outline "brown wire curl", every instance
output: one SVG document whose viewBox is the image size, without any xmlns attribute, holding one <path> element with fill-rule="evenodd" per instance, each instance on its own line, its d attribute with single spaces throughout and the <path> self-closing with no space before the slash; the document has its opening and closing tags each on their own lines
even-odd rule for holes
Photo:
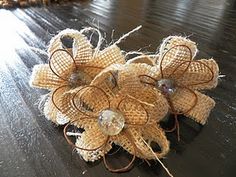
<svg viewBox="0 0 236 177">
<path fill-rule="evenodd" d="M 70 57 L 70 59 L 72 59 L 74 66 L 76 69 L 76 64 L 75 60 L 72 55 L 71 53 L 64 49 L 56 49 L 56 50 L 52 52 L 52 55 L 51 53 L 49 60 L 49 64 L 48 62 L 50 70 L 59 78 L 65 81 L 69 81 L 67 80 L 69 79 L 61 77 L 56 71 L 55 72 L 52 66 L 52 60 L 54 55 L 58 52 L 66 52 Z"/>
<path fill-rule="evenodd" d="M 134 161 L 135 161 L 136 157 L 136 150 L 137 148 L 134 142 L 130 136 L 126 134 L 128 134 L 127 130 L 126 132 L 125 130 L 123 133 L 130 142 L 133 148 L 134 153 L 132 158 L 130 162 L 124 167 L 116 169 L 111 168 L 108 164 L 106 160 L 106 156 L 104 153 L 103 160 L 104 164 L 107 169 L 111 172 L 125 172 L 131 169 L 132 166 Z"/>
<path fill-rule="evenodd" d="M 171 132 L 177 129 L 177 132 L 178 140 L 180 140 L 179 132 L 179 128 L 178 115 L 181 114 L 186 114 L 192 110 L 196 105 L 198 101 L 198 98 L 195 92 L 191 89 L 186 86 L 191 86 L 196 85 L 203 84 L 211 82 L 214 78 L 214 73 L 212 69 L 207 65 L 204 63 L 200 61 L 192 61 L 192 52 L 190 48 L 188 46 L 184 45 L 176 45 L 169 49 L 163 56 L 161 60 L 160 65 L 161 79 L 168 78 L 175 73 L 178 69 L 180 67 L 184 64 L 187 63 L 187 67 L 185 69 L 179 77 L 183 76 L 188 69 L 192 62 L 198 63 L 205 66 L 211 73 L 211 75 L 210 79 L 205 81 L 193 84 L 191 84 L 184 86 L 176 86 L 180 88 L 186 89 L 191 92 L 194 96 L 194 100 L 193 104 L 189 109 L 184 112 L 178 113 L 175 109 L 173 105 L 173 103 L 169 95 L 168 94 L 164 94 L 167 99 L 171 109 L 171 113 L 174 114 L 175 123 L 174 127 L 168 130 L 164 130 L 167 132 Z M 176 67 L 169 75 L 170 76 L 164 77 L 163 65 L 162 67 L 162 65 L 164 58 L 168 52 L 170 52 L 173 48 L 180 47 L 180 46 L 185 47 L 189 50 L 190 54 L 190 58 L 189 61 L 184 61 L 178 65 Z M 158 79 L 152 77 L 147 75 L 139 75 L 138 77 L 140 78 L 140 82 L 146 84 L 156 87 L 156 82 L 158 82 Z M 147 82 L 142 80 L 142 77 L 146 77 L 154 81 L 154 83 Z"/>
<path fill-rule="evenodd" d="M 55 99 L 54 98 L 57 92 L 58 91 L 63 88 L 66 87 L 70 86 L 68 85 L 64 85 L 57 87 L 53 92 L 51 98 L 51 100 L 54 106 L 61 112 L 62 112 L 61 108 L 57 105 Z"/>
<path fill-rule="evenodd" d="M 77 66 L 76 63 L 76 62 L 71 53 L 64 49 L 56 49 L 55 52 L 54 50 L 50 56 L 49 61 L 49 67 L 53 74 L 57 75 L 56 76 L 64 81 L 69 82 L 67 83 L 69 84 L 60 86 L 53 91 L 52 96 L 52 102 L 56 108 L 60 111 L 61 111 L 61 109 L 56 103 L 54 97 L 57 91 L 61 89 L 63 87 L 69 86 L 71 85 L 69 80 L 68 78 L 64 78 L 62 77 L 53 69 L 51 60 L 52 60 L 54 55 L 58 52 L 66 52 L 70 57 L 73 61 L 73 63 L 76 69 L 78 68 L 76 67 L 87 68 L 85 67 L 99 69 L 101 70 L 105 68 L 101 67 L 86 65 L 81 65 Z"/>
<path fill-rule="evenodd" d="M 111 105 L 109 98 L 109 97 L 103 89 L 94 85 L 87 85 L 85 86 L 84 86 L 81 88 L 73 95 L 72 100 L 72 104 L 77 111 L 78 109 L 78 111 L 86 116 L 91 117 L 96 117 L 99 115 L 90 115 L 86 113 L 80 109 L 78 107 L 75 102 L 75 98 L 78 94 L 79 92 L 87 88 L 95 88 L 99 90 L 106 96 L 108 103 L 108 107 L 103 109 L 109 109 L 110 107 L 110 103 Z M 81 100 L 82 95 L 86 93 L 83 92 L 81 96 L 80 94 L 79 100 L 80 100 L 79 102 L 81 102 Z M 94 113 L 97 114 L 97 113 L 98 112 Z"/>
<path fill-rule="evenodd" d="M 191 63 L 192 57 L 192 52 L 190 48 L 186 45 L 177 45 L 175 46 L 174 46 L 167 50 L 163 56 L 162 57 L 160 62 L 160 66 L 161 78 L 163 79 L 164 77 L 163 68 L 162 64 L 164 60 L 166 55 L 173 49 L 177 47 L 186 47 L 189 51 L 190 56 L 189 58 L 191 59 L 187 60 L 189 61 L 183 60 L 184 62 L 188 62 L 188 64 L 186 68 L 183 72 L 182 75 L 179 76 L 179 77 L 183 75 L 187 70 Z M 176 73 L 176 70 L 184 63 L 180 63 L 180 64 L 176 66 L 176 67 L 170 75 L 169 73 L 169 76 L 166 77 L 170 77 L 171 74 L 172 75 L 175 71 Z M 179 61 L 181 61 L 180 59 Z"/>
</svg>

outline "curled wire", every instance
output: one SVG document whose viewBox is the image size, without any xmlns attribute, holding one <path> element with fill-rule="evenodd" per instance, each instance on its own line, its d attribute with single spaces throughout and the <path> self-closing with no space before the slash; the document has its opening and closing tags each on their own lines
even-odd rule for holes
<svg viewBox="0 0 236 177">
<path fill-rule="evenodd" d="M 134 142 L 131 137 L 132 136 L 129 136 L 127 131 L 125 131 L 123 132 L 126 137 L 130 142 L 133 148 L 133 156 L 130 162 L 124 167 L 116 169 L 114 169 L 108 165 L 110 164 L 107 163 L 106 156 L 104 153 L 103 160 L 104 164 L 107 169 L 112 172 L 125 172 L 131 169 L 132 166 L 134 161 L 135 161 L 136 157 L 136 148 L 137 148 Z"/>
<path fill-rule="evenodd" d="M 185 47 L 189 50 L 190 54 L 190 58 L 189 56 L 190 60 L 188 61 L 182 61 L 184 62 L 188 62 L 188 64 L 186 68 L 183 72 L 182 75 L 186 72 L 191 63 L 192 57 L 192 52 L 190 48 L 186 45 L 177 45 L 175 46 L 174 46 L 167 50 L 166 52 L 162 57 L 160 63 L 160 68 L 161 78 L 164 78 L 163 67 L 162 63 L 163 63 L 165 56 L 173 49 L 177 47 Z M 180 65 L 176 66 L 176 67 L 172 73 L 168 76 L 166 77 L 170 77 L 170 75 L 171 75 L 184 63 L 180 63 Z"/>
<path fill-rule="evenodd" d="M 80 92 L 85 89 L 88 88 L 94 88 L 99 90 L 106 96 L 108 104 L 108 107 L 103 109 L 109 109 L 110 107 L 110 102 L 109 97 L 103 89 L 94 85 L 87 85 L 81 88 L 73 95 L 72 100 L 72 104 L 77 111 L 78 109 L 78 111 L 86 116 L 91 116 L 91 115 L 88 114 L 83 111 L 76 105 L 75 100 L 76 97 L 79 93 Z M 80 94 L 79 101 L 81 103 L 82 103 L 81 98 L 84 93 L 85 95 L 84 91 L 81 96 Z M 96 115 L 92 116 L 94 117 L 96 118 L 98 116 Z M 94 113 L 97 114 L 99 113 Z"/>
<path fill-rule="evenodd" d="M 66 87 L 68 87 L 68 85 L 64 85 L 57 87 L 53 92 L 51 98 L 51 100 L 54 106 L 61 112 L 62 112 L 62 111 L 60 107 L 60 106 L 57 105 L 55 100 L 55 96 L 57 92 L 58 91 L 63 88 Z"/>
<path fill-rule="evenodd" d="M 69 81 L 67 80 L 69 79 L 61 77 L 56 71 L 55 72 L 52 66 L 52 60 L 54 55 L 58 52 L 65 52 L 69 55 L 72 60 L 75 67 L 76 69 L 76 63 L 74 58 L 73 57 L 67 50 L 63 49 L 56 49 L 51 55 L 49 59 L 49 64 L 48 62 L 50 70 L 59 78 L 65 81 Z"/>
<path fill-rule="evenodd" d="M 211 82 L 214 78 L 214 73 L 212 69 L 207 65 L 204 63 L 200 61 L 192 61 L 193 57 L 191 49 L 186 45 L 176 45 L 167 50 L 162 57 L 160 61 L 160 72 L 161 78 L 159 79 L 167 79 L 171 78 L 172 74 L 173 76 L 177 70 L 182 66 L 186 64 L 188 65 L 186 67 L 178 77 L 179 78 L 175 78 L 176 80 L 184 75 L 187 71 L 192 63 L 199 63 L 199 64 L 204 66 L 210 71 L 211 75 L 211 77 L 207 80 L 202 82 L 190 84 L 182 86 L 180 85 L 176 85 L 176 88 L 180 88 L 188 90 L 188 91 L 194 95 L 194 99 L 193 103 L 189 109 L 184 112 L 177 112 L 174 107 L 173 102 L 171 99 L 171 97 L 169 94 L 163 93 L 167 100 L 169 104 L 171 113 L 174 114 L 175 123 L 173 128 L 164 131 L 168 132 L 172 132 L 176 130 L 177 130 L 178 141 L 179 140 L 180 140 L 179 132 L 179 128 L 178 115 L 182 114 L 186 114 L 190 112 L 197 104 L 198 100 L 198 96 L 197 95 L 192 89 L 188 88 L 188 86 L 192 86 L 196 85 L 203 84 Z M 164 76 L 163 61 L 165 57 L 172 49 L 176 48 L 177 47 L 184 47 L 188 49 L 190 56 L 189 54 L 189 59 L 188 61 L 184 60 L 174 68 L 174 69 L 168 76 Z M 158 80 L 158 79 L 148 75 L 143 74 L 145 75 L 139 75 L 140 82 L 142 83 L 156 87 Z M 152 82 L 147 82 L 147 79 L 144 79 L 146 78 L 151 79 Z"/>
</svg>

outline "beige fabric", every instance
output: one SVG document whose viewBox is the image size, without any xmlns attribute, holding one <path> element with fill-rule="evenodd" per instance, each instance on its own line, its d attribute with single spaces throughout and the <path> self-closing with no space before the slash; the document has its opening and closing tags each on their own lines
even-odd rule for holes
<svg viewBox="0 0 236 177">
<path fill-rule="evenodd" d="M 202 124 L 205 124 L 212 108 L 215 104 L 214 100 L 195 90 L 209 89 L 215 87 L 217 83 L 219 69 L 216 63 L 213 59 L 192 61 L 197 52 L 196 44 L 188 39 L 180 37 L 173 36 L 166 38 L 160 48 L 160 52 L 155 56 L 142 55 L 134 58 L 125 63 L 124 57 L 120 50 L 116 45 L 112 45 L 101 51 L 96 51 L 99 47 L 93 48 L 85 36 L 79 32 L 74 30 L 65 30 L 54 37 L 50 43 L 48 51 L 51 57 L 50 65 L 40 65 L 35 67 L 33 73 L 31 80 L 31 85 L 35 87 L 50 89 L 51 95 L 45 105 L 45 115 L 55 122 L 64 115 L 65 121 L 69 120 L 71 124 L 84 129 L 81 137 L 77 137 L 76 144 L 77 150 L 84 160 L 89 161 L 94 161 L 104 156 L 111 149 L 112 142 L 121 146 L 132 155 L 145 159 L 155 159 L 164 157 L 169 152 L 169 143 L 165 135 L 164 131 L 160 128 L 159 123 L 169 111 L 176 113 L 183 114 Z M 119 134 L 114 136 L 105 135 L 100 129 L 98 125 L 98 119 L 99 113 L 106 109 L 113 109 L 118 110 L 124 115 L 125 121 L 125 126 Z M 162 91 L 158 90 L 157 83 L 161 79 L 169 79 L 175 81 L 176 92 L 172 95 L 166 95 Z M 73 49 L 65 49 L 60 40 L 60 38 L 66 35 L 74 39 L 73 44 Z M 161 151 L 154 154 L 151 142 L 155 143 L 160 147 Z M 76 73 L 79 78 L 71 78 Z M 59 110 L 54 107 L 58 106 Z"/>
<path fill-rule="evenodd" d="M 184 113 L 186 116 L 191 118 L 197 122 L 203 124 L 205 124 L 213 107 L 215 106 L 215 101 L 209 97 L 197 91 L 192 91 L 185 89 L 178 89 L 176 93 L 171 99 L 176 110 L 176 111 Z M 197 104 L 191 110 L 191 108 L 194 104 L 195 100 L 197 101 Z"/>
<path fill-rule="evenodd" d="M 101 51 L 100 50 L 94 51 L 91 45 L 86 36 L 79 31 L 70 29 L 66 29 L 61 32 L 53 38 L 50 42 L 48 50 L 49 58 L 49 64 L 44 64 L 36 65 L 33 69 L 32 75 L 30 81 L 30 85 L 33 87 L 47 89 L 53 93 L 55 89 L 66 86 L 70 89 L 84 85 L 89 84 L 96 75 L 102 70 L 108 66 L 112 64 L 117 63 L 124 64 L 125 60 L 123 55 L 120 49 L 115 45 L 110 46 Z M 56 114 L 54 108 L 51 114 L 49 110 L 52 110 L 52 104 L 56 104 L 49 101 L 45 106 L 47 117 L 55 122 Z M 71 49 L 65 48 L 61 42 L 61 38 L 65 36 L 73 39 L 73 48 Z M 60 95 L 57 99 L 61 99 Z M 63 95 L 63 93 L 60 94 Z"/>
<path fill-rule="evenodd" d="M 154 61 L 150 56 L 144 55 L 140 55 L 142 56 L 138 56 L 127 61 L 127 64 L 136 63 L 144 63 L 148 65 L 153 66 L 154 65 Z"/>
<path fill-rule="evenodd" d="M 144 86 L 140 83 L 138 88 L 125 84 L 129 81 L 130 77 L 125 77 L 128 71 L 131 77 L 138 71 L 133 69 L 133 65 L 111 65 L 111 66 L 102 71 L 99 75 L 97 75 L 90 85 L 73 89 L 65 93 L 62 99 L 62 112 L 68 117 L 70 117 L 73 124 L 79 127 L 85 128 L 85 132 L 92 127 L 97 127 L 98 131 L 102 132 L 99 128 L 96 121 L 100 112 L 105 109 L 110 108 L 119 110 L 124 115 L 126 128 L 118 135 L 110 137 L 112 142 L 120 145 L 130 153 L 139 157 L 150 159 L 155 159 L 155 156 L 147 145 L 142 141 L 149 140 L 148 136 L 152 136 L 147 132 L 143 138 L 141 129 L 143 129 L 157 126 L 157 122 L 162 119 L 168 110 L 168 104 L 166 100 L 160 92 L 150 87 L 149 88 Z M 158 154 L 159 157 L 163 157 L 169 151 L 169 144 L 162 130 L 153 128 L 155 133 L 159 135 L 154 139 L 153 138 L 149 139 L 155 141 L 163 148 L 163 152 Z M 87 160 L 93 160 L 91 156 L 94 152 L 85 152 L 79 151 L 83 158 Z M 99 139 L 99 136 L 95 136 L 92 132 L 89 138 L 89 132 L 87 132 L 88 140 L 94 138 Z M 126 132 L 132 136 L 132 140 L 126 138 Z M 133 143 L 137 146 L 134 150 Z M 115 83 L 111 79 L 116 79 Z M 80 146 L 83 143 L 81 139 Z M 95 143 L 98 140 L 94 140 Z"/>
<path fill-rule="evenodd" d="M 120 134 L 116 136 L 112 137 L 112 140 L 117 144 L 121 146 L 131 154 L 136 155 L 137 157 L 150 160 L 150 159 L 154 159 L 156 158 L 152 151 L 150 150 L 151 146 L 152 145 L 146 146 L 146 142 L 147 144 L 152 141 L 156 143 L 160 146 L 161 150 L 160 152 L 156 152 L 157 157 L 159 158 L 163 158 L 169 151 L 169 143 L 165 135 L 164 131 L 155 124 L 153 124 L 146 128 L 141 129 L 135 128 L 131 128 L 126 130 Z"/>
<path fill-rule="evenodd" d="M 187 70 L 182 77 L 177 80 L 177 82 L 190 88 L 198 90 L 206 89 L 210 89 L 216 87 L 218 83 L 219 69 L 217 64 L 215 60 L 211 59 L 200 59 L 202 60 L 198 60 L 191 62 L 191 63 Z"/>
<path fill-rule="evenodd" d="M 34 66 L 30 81 L 30 85 L 33 87 L 47 89 L 53 89 L 59 87 L 59 86 L 64 84 L 65 82 L 53 73 L 50 69 L 48 65 L 49 64 L 39 64 Z"/>
<path fill-rule="evenodd" d="M 78 147 L 77 150 L 78 152 L 82 157 L 85 161 L 93 161 L 97 160 L 102 157 L 112 148 L 111 144 L 106 140 L 108 140 L 108 136 L 104 135 L 100 130 L 97 124 L 95 122 L 92 127 L 83 132 L 81 136 L 76 139 L 76 144 L 74 144 Z M 79 148 L 84 148 L 89 150 L 83 150 L 79 149 Z M 92 150 L 95 149 L 97 150 Z"/>
<path fill-rule="evenodd" d="M 171 112 L 177 111 L 179 113 L 184 113 L 185 115 L 202 124 L 205 124 L 212 108 L 213 108 L 215 104 L 213 100 L 207 96 L 194 90 L 201 90 L 215 88 L 218 82 L 219 70 L 218 66 L 214 59 L 210 59 L 192 60 L 195 55 L 197 51 L 196 44 L 188 39 L 181 37 L 175 36 L 171 36 L 166 38 L 161 45 L 159 52 L 159 55 L 157 55 L 157 62 L 156 66 L 151 66 L 151 65 L 144 67 L 146 65 L 146 61 L 141 67 L 140 63 L 138 64 L 133 64 L 138 68 L 142 68 L 143 72 L 146 69 L 150 72 L 144 72 L 138 74 L 141 82 L 145 84 L 144 85 L 158 89 L 156 86 L 157 82 L 162 79 L 169 79 L 174 81 L 177 91 L 174 96 L 169 96 L 172 103 L 174 103 L 174 108 L 177 110 L 172 110 L 171 106 L 169 106 Z M 194 98 L 197 97 L 195 107 Z M 185 112 L 189 110 L 188 114 Z M 134 61 L 137 59 L 133 59 Z"/>
</svg>

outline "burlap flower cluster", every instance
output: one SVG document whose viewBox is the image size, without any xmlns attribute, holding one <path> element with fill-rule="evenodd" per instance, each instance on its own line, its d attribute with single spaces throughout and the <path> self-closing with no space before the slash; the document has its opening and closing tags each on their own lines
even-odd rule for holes
<svg viewBox="0 0 236 177">
<path fill-rule="evenodd" d="M 163 158 L 169 151 L 169 142 L 165 135 L 165 131 L 161 128 L 160 123 L 165 116 L 169 113 L 174 114 L 176 122 L 175 126 L 171 131 L 179 128 L 177 115 L 182 114 L 204 125 L 211 110 L 215 104 L 214 100 L 200 92 L 201 90 L 214 88 L 217 84 L 218 74 L 218 67 L 216 63 L 213 59 L 208 60 L 204 59 L 198 60 L 193 60 L 197 52 L 196 44 L 186 38 L 173 36 L 166 38 L 161 45 L 158 54 L 154 55 L 147 55 L 143 54 L 126 62 L 124 55 L 118 47 L 114 44 L 102 50 L 99 49 L 100 43 L 95 49 L 84 34 L 89 29 L 80 31 L 70 30 L 65 30 L 61 32 L 51 40 L 48 51 L 49 55 L 49 64 L 41 64 L 34 67 L 31 82 L 32 86 L 40 88 L 49 89 L 50 92 L 44 108 L 44 112 L 47 118 L 58 124 L 64 124 L 68 122 L 64 129 L 64 134 L 68 143 L 74 146 L 79 154 L 87 161 L 95 161 L 102 157 L 105 165 L 110 171 L 116 172 L 127 171 L 131 166 L 136 156 L 146 160 Z M 112 148 L 113 143 L 118 145 L 134 156 L 129 163 L 118 169 L 114 169 L 106 162 L 106 155 Z M 73 132 L 76 137 L 74 144 L 68 136 L 68 128 L 71 124 L 84 130 L 81 133 Z M 63 38 L 71 39 L 73 45 L 69 47 L 63 44 Z M 151 141 L 160 147 L 159 151 L 154 152 Z"/>
</svg>

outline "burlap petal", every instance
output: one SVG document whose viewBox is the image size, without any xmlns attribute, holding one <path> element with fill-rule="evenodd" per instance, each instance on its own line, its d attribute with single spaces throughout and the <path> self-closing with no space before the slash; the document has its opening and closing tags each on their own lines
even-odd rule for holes
<svg viewBox="0 0 236 177">
<path fill-rule="evenodd" d="M 90 129 L 86 129 L 82 134 L 81 137 L 77 138 L 75 146 L 82 148 L 87 149 L 89 150 L 82 150 L 78 148 L 77 147 L 77 151 L 82 157 L 85 161 L 94 161 L 99 159 L 107 153 L 112 147 L 110 143 L 108 141 L 108 136 L 103 134 L 100 130 L 96 122 Z M 90 150 L 92 149 L 97 149 L 95 150 Z"/>
<path fill-rule="evenodd" d="M 47 89 L 53 89 L 59 87 L 61 85 L 65 84 L 65 81 L 55 75 L 51 70 L 47 64 L 39 64 L 34 66 L 30 81 L 30 85 L 33 87 Z"/>
<path fill-rule="evenodd" d="M 143 135 L 142 129 L 132 128 L 130 128 L 126 130 L 122 133 L 118 135 L 112 137 L 112 141 L 113 140 L 115 144 L 119 145 L 122 147 L 131 154 L 135 155 L 138 157 L 146 159 L 157 159 L 150 148 L 152 147 L 148 144 L 149 139 L 150 141 L 154 141 L 162 148 L 161 152 L 155 152 L 157 156 L 157 157 L 162 158 L 169 150 L 169 144 L 166 138 L 165 137 L 164 133 L 159 127 L 152 129 L 153 127 L 150 128 L 153 130 L 149 130 L 148 133 L 147 133 Z M 149 133 L 153 133 L 153 135 L 150 135 Z M 150 136 L 148 139 L 149 134 Z M 156 136 L 155 138 L 153 137 Z"/>
<path fill-rule="evenodd" d="M 142 130 L 143 137 L 147 142 L 152 143 L 152 142 L 157 144 L 160 148 L 160 152 L 156 152 L 157 157 L 160 158 L 164 157 L 169 151 L 169 144 L 170 144 L 165 135 L 165 133 L 158 125 L 154 124 L 147 127 L 144 127 Z M 152 153 L 150 157 L 145 157 L 148 159 L 153 159 L 155 158 Z"/>
<path fill-rule="evenodd" d="M 144 55 L 138 56 L 136 57 L 131 59 L 126 62 L 127 64 L 131 64 L 144 63 L 151 66 L 154 66 L 154 58 L 147 55 L 142 54 Z"/>
<path fill-rule="evenodd" d="M 73 39 L 73 48 L 72 50 L 73 56 L 75 59 L 77 65 L 82 64 L 80 63 L 85 63 L 91 59 L 93 50 L 91 45 L 87 38 L 82 34 L 79 31 L 71 29 L 65 29 L 52 38 L 49 45 L 48 50 L 49 55 L 50 55 L 56 50 L 61 49 L 65 49 L 61 40 L 62 37 L 68 37 L 72 39 Z"/>
<path fill-rule="evenodd" d="M 61 98 L 61 104 L 62 102 L 60 109 L 61 107 L 61 112 L 70 120 L 71 124 L 72 124 L 80 128 L 84 128 L 85 129 L 90 128 L 94 125 L 93 124 L 97 122 L 97 120 L 96 118 L 87 116 L 82 113 L 76 109 L 72 102 L 72 100 L 74 96 L 78 91 L 78 90 L 83 87 L 79 87 L 79 88 L 71 90 L 70 91 L 63 94 Z"/>
<path fill-rule="evenodd" d="M 59 111 L 52 102 L 51 96 L 50 96 L 45 103 L 43 111 L 45 116 L 48 120 L 50 120 L 56 124 L 57 124 L 57 119 L 56 121 L 57 117 L 57 116 L 59 112 Z"/>
<path fill-rule="evenodd" d="M 179 45 L 186 46 L 190 49 L 190 50 L 192 54 L 193 59 L 198 51 L 197 48 L 196 43 L 190 40 L 185 37 L 177 36 L 170 36 L 166 38 L 165 38 L 159 49 L 159 52 L 160 56 L 158 61 L 156 62 L 159 63 L 165 53 L 172 48 L 176 46 L 181 46 Z M 166 56 L 170 56 L 176 53 L 178 53 L 178 49 L 180 48 L 174 48 L 173 53 L 170 53 Z M 163 63 L 164 65 L 172 60 L 171 57 L 167 57 L 165 62 Z"/>
<path fill-rule="evenodd" d="M 119 84 L 123 86 L 123 88 L 127 90 L 127 91 L 131 91 L 135 92 L 140 91 L 140 86 L 147 83 L 153 85 L 155 85 L 156 80 L 155 79 L 158 75 L 158 68 L 156 67 L 152 67 L 152 66 L 145 63 L 134 63 L 130 64 L 126 64 L 124 69 L 119 73 L 121 73 L 119 79 Z"/>
<path fill-rule="evenodd" d="M 71 75 L 76 68 L 75 62 L 72 55 L 67 51 L 65 50 L 58 50 L 56 51 L 55 51 L 51 54 L 49 62 L 49 66 L 52 71 L 56 75 L 62 79 L 64 80 L 68 80 L 71 76 Z"/>
<path fill-rule="evenodd" d="M 50 120 L 55 123 L 61 125 L 66 123 L 70 120 L 69 119 L 66 115 L 63 115 L 61 111 L 62 95 L 70 88 L 67 86 L 63 86 L 65 87 L 60 87 L 51 92 L 45 103 L 44 108 L 44 114 L 48 120 Z"/>
<path fill-rule="evenodd" d="M 102 110 L 111 108 L 110 107 L 110 101 L 106 93 L 102 88 L 91 85 L 87 86 L 85 86 L 70 90 L 70 91 L 63 95 L 62 112 L 72 119 L 75 119 L 72 117 L 76 116 L 75 114 L 81 115 L 84 117 L 88 117 L 92 116 L 93 117 L 97 117 Z"/>
<path fill-rule="evenodd" d="M 85 72 L 92 77 L 94 77 L 103 69 L 113 64 L 123 64 L 125 63 L 125 59 L 124 56 L 121 51 L 120 48 L 115 45 L 112 45 L 99 52 L 96 54 L 94 54 L 93 58 L 88 62 L 81 66 L 81 69 Z"/>
<path fill-rule="evenodd" d="M 168 110 L 168 103 L 164 96 L 158 91 L 157 90 L 150 87 L 140 86 L 138 91 L 136 90 L 135 92 L 127 91 L 127 96 L 123 97 L 121 100 L 117 99 L 113 99 L 112 105 L 114 105 L 114 101 L 116 101 L 117 106 L 120 111 L 124 113 L 126 120 L 127 124 L 134 125 L 146 125 L 148 126 L 153 123 L 159 121 L 167 114 Z M 142 91 L 140 95 L 140 90 L 142 90 Z"/>
<path fill-rule="evenodd" d="M 176 93 L 171 99 L 175 110 L 191 118 L 197 122 L 203 124 L 205 124 L 209 116 L 210 112 L 215 105 L 215 101 L 209 97 L 197 91 L 192 91 L 188 89 L 182 88 L 181 88 L 177 90 Z M 196 100 L 196 105 L 195 103 Z"/>
<path fill-rule="evenodd" d="M 195 55 L 197 50 L 196 45 L 195 43 L 185 38 L 176 36 L 170 36 L 164 40 L 161 46 L 160 45 L 159 58 L 156 62 L 158 67 L 160 68 L 160 75 L 158 79 L 165 78 L 169 78 L 176 79 L 181 77 L 185 72 L 189 66 L 190 62 L 193 58 Z"/>
<path fill-rule="evenodd" d="M 121 100 L 118 104 L 118 109 L 122 112 L 125 117 L 125 121 L 126 125 L 140 126 L 148 124 L 150 120 L 148 119 L 151 119 L 147 111 L 145 106 L 141 103 L 135 99 L 129 97 L 125 97 L 125 98 Z"/>
<path fill-rule="evenodd" d="M 118 64 L 113 64 L 100 72 L 94 79 L 90 84 L 101 88 L 105 91 L 109 98 L 109 100 L 112 100 L 116 95 L 119 91 L 120 89 L 120 85 L 118 82 L 120 72 L 124 67 L 124 65 Z"/>
<path fill-rule="evenodd" d="M 160 66 L 159 64 L 160 70 L 160 75 L 158 79 L 163 78 L 177 79 L 181 77 L 185 73 L 189 66 L 191 59 L 192 61 L 192 56 L 190 51 L 187 47 L 183 46 L 174 46 L 176 47 L 172 48 L 165 53 L 160 61 Z"/>
<path fill-rule="evenodd" d="M 219 69 L 217 63 L 212 59 L 207 60 L 205 59 L 200 59 L 202 60 L 192 61 L 191 63 L 184 75 L 176 81 L 177 83 L 193 89 L 210 89 L 216 87 L 216 86 L 218 83 Z"/>
</svg>

